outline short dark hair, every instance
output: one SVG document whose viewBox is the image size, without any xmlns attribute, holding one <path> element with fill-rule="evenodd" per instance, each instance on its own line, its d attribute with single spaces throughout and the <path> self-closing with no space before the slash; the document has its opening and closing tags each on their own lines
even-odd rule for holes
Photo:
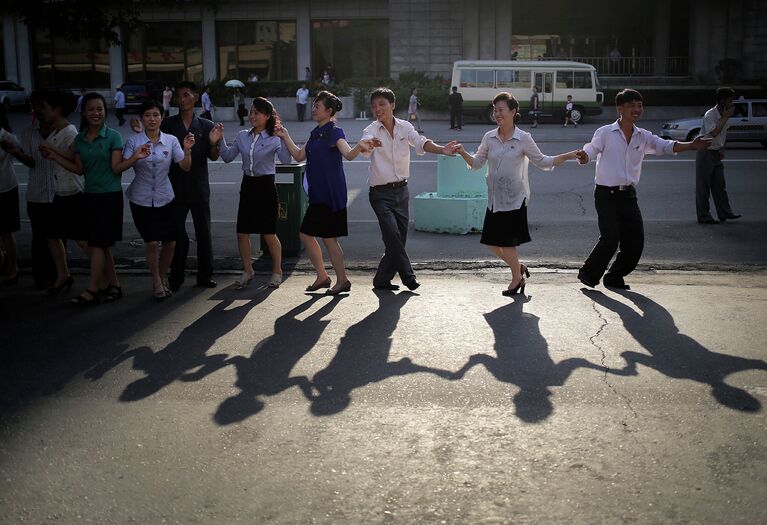
<svg viewBox="0 0 767 525">
<path fill-rule="evenodd" d="M 370 102 L 372 103 L 374 99 L 379 98 L 383 98 L 387 100 L 394 105 L 396 98 L 394 93 L 391 89 L 384 87 L 380 87 L 373 90 L 370 96 Z"/>
<path fill-rule="evenodd" d="M 642 95 L 636 90 L 630 88 L 626 88 L 616 94 L 615 101 L 616 106 L 621 106 L 626 103 L 636 102 L 642 102 L 643 100 Z"/>
<path fill-rule="evenodd" d="M 51 90 L 45 92 L 43 99 L 46 101 L 51 108 L 59 108 L 61 115 L 66 118 L 76 107 L 76 96 L 70 92 L 59 90 Z"/>
<path fill-rule="evenodd" d="M 509 110 L 519 109 L 519 104 L 515 97 L 513 97 L 510 93 L 506 92 L 500 92 L 494 97 L 493 101 L 493 105 L 501 101 L 505 101 Z"/>
<path fill-rule="evenodd" d="M 732 88 L 728 87 L 721 87 L 716 90 L 716 102 L 717 104 L 729 98 L 735 98 L 735 92 Z"/>
<path fill-rule="evenodd" d="M 264 97 L 255 97 L 252 103 L 252 107 L 257 111 L 265 115 L 269 115 L 265 128 L 270 135 L 273 135 L 276 124 L 280 121 L 279 116 L 272 103 Z"/>
<path fill-rule="evenodd" d="M 164 107 L 160 103 L 153 99 L 149 99 L 144 101 L 141 105 L 139 109 L 139 116 L 143 115 L 147 111 L 151 109 L 158 109 L 162 117 L 164 113 Z"/>
<path fill-rule="evenodd" d="M 193 82 L 189 81 L 182 81 L 178 83 L 177 83 L 175 87 L 176 92 L 177 91 L 184 88 L 189 90 L 195 93 L 199 93 L 199 89 L 197 85 Z"/>
<path fill-rule="evenodd" d="M 92 100 L 99 100 L 103 103 L 105 120 L 108 113 L 106 100 L 102 94 L 95 92 L 89 92 L 83 96 L 82 105 L 83 110 L 81 119 L 80 128 L 81 132 L 85 130 L 89 127 L 85 114 L 86 115 L 85 109 L 88 103 Z"/>
<path fill-rule="evenodd" d="M 331 116 L 335 115 L 336 113 L 341 111 L 343 107 L 341 100 L 335 95 L 328 91 L 320 91 L 317 95 L 314 102 L 321 102 L 324 106 L 332 111 Z"/>
<path fill-rule="evenodd" d="M 457 86 L 452 86 L 452 91 L 457 91 L 458 87 L 457 89 Z"/>
</svg>

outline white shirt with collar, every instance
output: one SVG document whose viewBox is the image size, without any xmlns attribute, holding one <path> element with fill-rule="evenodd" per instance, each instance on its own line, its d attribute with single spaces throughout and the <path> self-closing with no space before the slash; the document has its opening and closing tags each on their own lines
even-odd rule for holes
<svg viewBox="0 0 767 525">
<path fill-rule="evenodd" d="M 161 207 L 171 202 L 175 196 L 169 177 L 170 167 L 173 162 L 178 163 L 184 159 L 184 152 L 178 140 L 175 136 L 160 132 L 158 143 L 152 144 L 145 131 L 130 137 L 126 142 L 123 152 L 123 159 L 131 158 L 137 149 L 147 143 L 151 144 L 151 156 L 138 160 L 133 166 L 135 177 L 126 191 L 126 195 L 130 202 L 144 207 Z"/>
<path fill-rule="evenodd" d="M 84 176 L 78 175 L 69 171 L 57 164 L 56 163 L 54 169 L 55 187 L 56 195 L 65 196 L 73 195 L 84 191 Z M 78 134 L 77 128 L 71 124 L 59 130 L 54 130 L 45 140 L 59 150 L 68 150 Z"/>
<path fill-rule="evenodd" d="M 717 105 L 707 111 L 704 115 L 702 122 L 701 135 L 708 136 L 713 129 L 715 129 L 722 115 L 719 111 Z M 706 149 L 713 150 L 719 150 L 725 147 L 727 131 L 730 126 L 730 121 L 728 119 L 721 131 L 716 137 L 712 137 L 712 144 Z"/>
<path fill-rule="evenodd" d="M 299 88 L 296 93 L 297 101 L 298 104 L 302 104 L 303 105 L 307 104 L 309 95 L 310 93 L 308 89 L 306 88 Z"/>
<path fill-rule="evenodd" d="M 520 209 L 525 201 L 529 202 L 530 192 L 528 177 L 528 168 L 530 160 L 537 168 L 547 171 L 554 170 L 554 157 L 545 155 L 540 150 L 530 134 L 515 127 L 513 136 L 503 142 L 498 133 L 498 127 L 485 134 L 474 157 L 471 170 L 479 170 L 488 162 L 488 174 L 486 179 L 488 188 L 488 209 L 493 212 L 510 211 Z"/>
<path fill-rule="evenodd" d="M 381 141 L 382 145 L 363 155 L 370 158 L 368 185 L 375 186 L 398 182 L 408 179 L 410 163 L 410 146 L 414 147 L 419 156 L 425 154 L 424 145 L 431 139 L 419 134 L 411 124 L 395 117 L 394 122 L 394 132 L 392 137 L 381 121 L 376 120 L 363 130 L 361 141 L 377 138 Z"/>
<path fill-rule="evenodd" d="M 650 154 L 659 155 L 674 154 L 673 148 L 677 141 L 663 139 L 653 134 L 647 130 L 634 125 L 631 139 L 628 143 L 618 121 L 612 124 L 600 127 L 595 132 L 592 140 L 583 147 L 590 159 L 596 159 L 596 165 L 595 184 L 606 186 L 637 185 L 640 179 L 642 162 L 645 155 Z"/>
</svg>

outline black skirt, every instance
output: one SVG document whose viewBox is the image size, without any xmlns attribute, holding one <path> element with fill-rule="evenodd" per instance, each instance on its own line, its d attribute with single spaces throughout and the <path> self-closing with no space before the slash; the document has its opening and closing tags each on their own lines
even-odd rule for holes
<svg viewBox="0 0 767 525">
<path fill-rule="evenodd" d="M 257 176 L 244 176 L 241 186 L 236 229 L 237 233 L 250 234 L 275 234 L 278 214 L 278 201 L 276 188 L 273 175 Z"/>
<path fill-rule="evenodd" d="M 104 248 L 113 246 L 118 241 L 122 241 L 123 199 L 123 193 L 119 192 L 95 193 L 86 193 L 86 201 L 88 205 L 88 245 L 92 247 L 99 247 Z"/>
<path fill-rule="evenodd" d="M 173 202 L 160 207 L 151 207 L 143 206 L 130 202 L 130 207 L 136 227 L 144 242 L 161 241 L 168 242 L 178 240 L 177 223 L 174 219 L 173 210 Z"/>
<path fill-rule="evenodd" d="M 0 194 L 0 233 L 10 233 L 20 231 L 20 215 L 19 194 L 18 185 L 16 187 Z"/>
<path fill-rule="evenodd" d="M 348 235 L 347 219 L 347 212 L 346 208 L 335 212 L 328 206 L 324 204 L 316 204 L 310 203 L 304 216 L 300 230 L 300 232 L 310 236 L 324 238 L 330 238 L 343 237 Z"/>
<path fill-rule="evenodd" d="M 86 241 L 89 237 L 87 206 L 87 198 L 85 193 L 80 192 L 75 194 L 66 196 L 56 195 L 53 202 L 53 214 L 55 218 L 54 224 L 50 233 L 49 238 L 58 239 L 65 239 L 81 241 Z"/>
<path fill-rule="evenodd" d="M 500 212 L 492 212 L 488 209 L 485 216 L 482 234 L 480 241 L 483 244 L 493 246 L 506 247 L 517 246 L 531 241 L 528 228 L 527 213 L 527 208 L 524 202 L 520 209 Z"/>
</svg>

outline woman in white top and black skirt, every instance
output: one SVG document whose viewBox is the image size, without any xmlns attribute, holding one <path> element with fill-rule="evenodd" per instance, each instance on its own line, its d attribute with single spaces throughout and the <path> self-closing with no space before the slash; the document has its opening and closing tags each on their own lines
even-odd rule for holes
<svg viewBox="0 0 767 525">
<path fill-rule="evenodd" d="M 472 170 L 479 170 L 488 162 L 488 207 L 485 218 L 480 242 L 488 246 L 493 253 L 509 265 L 512 272 L 512 280 L 502 295 L 513 295 L 519 292 L 524 293 L 525 281 L 524 274 L 530 277 L 527 267 L 519 262 L 517 246 L 530 241 L 527 218 L 527 203 L 530 197 L 528 177 L 528 165 L 531 160 L 537 168 L 548 171 L 568 160 L 576 160 L 576 150 L 554 156 L 543 155 L 531 135 L 514 126 L 519 117 L 519 103 L 510 93 L 502 92 L 493 99 L 494 115 L 498 127 L 485 134 L 475 155 L 469 154 L 463 147 L 458 151 Z"/>
</svg>

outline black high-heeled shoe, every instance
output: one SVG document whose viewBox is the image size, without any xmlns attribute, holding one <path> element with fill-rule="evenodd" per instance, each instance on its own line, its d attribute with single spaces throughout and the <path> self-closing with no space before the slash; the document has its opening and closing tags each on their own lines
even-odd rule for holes
<svg viewBox="0 0 767 525">
<path fill-rule="evenodd" d="M 530 277 L 530 273 L 527 266 L 525 264 L 521 263 L 520 264 L 520 273 L 529 278 Z"/>
<path fill-rule="evenodd" d="M 57 295 L 63 291 L 69 292 L 73 286 L 74 280 L 73 276 L 70 275 L 61 285 L 57 286 L 49 286 L 46 290 L 46 295 L 53 296 Z"/>
<path fill-rule="evenodd" d="M 524 294 L 525 287 L 526 285 L 526 281 L 523 277 L 516 287 L 504 290 L 501 295 L 508 296 L 512 296 L 518 293 Z"/>
</svg>

